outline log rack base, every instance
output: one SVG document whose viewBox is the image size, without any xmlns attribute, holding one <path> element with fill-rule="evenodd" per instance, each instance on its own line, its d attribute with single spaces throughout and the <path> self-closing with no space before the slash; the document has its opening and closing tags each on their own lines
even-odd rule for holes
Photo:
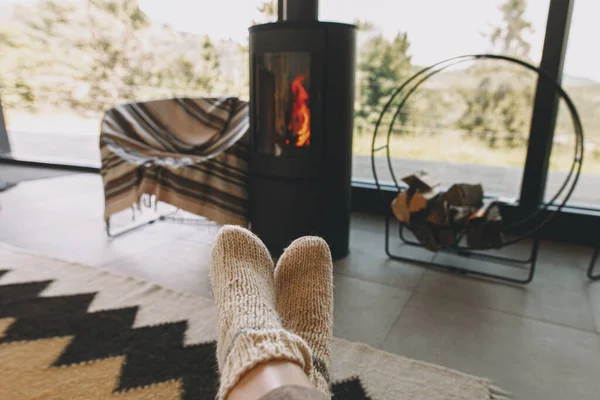
<svg viewBox="0 0 600 400">
<path fill-rule="evenodd" d="M 390 248 L 390 241 L 392 220 L 399 224 L 399 234 L 400 240 L 404 245 L 413 246 L 419 248 L 424 248 L 419 242 L 408 239 L 405 235 L 406 225 L 396 221 L 393 217 L 388 215 L 386 218 L 385 247 L 386 253 L 391 259 L 402 261 L 421 264 L 426 267 L 444 270 L 455 274 L 466 275 L 514 284 L 527 284 L 531 282 L 535 274 L 539 247 L 539 238 L 534 238 L 529 255 L 526 259 L 522 259 L 488 254 L 474 251 L 448 248 L 437 252 L 473 259 L 496 263 L 505 266 L 522 269 L 525 273 L 521 276 L 504 275 L 455 266 L 444 263 L 440 263 L 432 261 L 425 261 L 414 258 L 393 253 Z M 594 255 L 598 256 L 598 249 Z M 600 279 L 599 275 L 594 279 Z M 595 262 L 595 257 L 591 262 Z M 590 272 L 593 265 L 591 263 Z"/>
<path fill-rule="evenodd" d="M 587 271 L 587 275 L 590 280 L 595 281 L 600 280 L 600 272 L 596 273 L 594 273 L 596 262 L 600 252 L 600 248 L 596 247 L 593 254 Z"/>
</svg>

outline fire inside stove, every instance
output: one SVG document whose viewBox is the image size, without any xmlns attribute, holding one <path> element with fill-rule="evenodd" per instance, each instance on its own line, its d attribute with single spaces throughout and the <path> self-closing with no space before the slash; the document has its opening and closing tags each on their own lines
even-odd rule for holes
<svg viewBox="0 0 600 400">
<path fill-rule="evenodd" d="M 258 151 L 282 157 L 285 153 L 295 154 L 311 146 L 310 70 L 310 53 L 268 53 L 257 57 L 256 70 L 256 104 L 255 108 L 256 118 L 256 140 Z"/>
<path fill-rule="evenodd" d="M 287 129 L 295 135 L 296 139 L 293 143 L 296 147 L 301 147 L 310 145 L 310 110 L 308 106 L 309 95 L 303 86 L 304 77 L 301 75 L 294 79 L 291 85 L 291 91 L 294 98 L 291 114 L 291 119 Z M 290 140 L 286 139 L 285 144 L 291 144 Z"/>
</svg>

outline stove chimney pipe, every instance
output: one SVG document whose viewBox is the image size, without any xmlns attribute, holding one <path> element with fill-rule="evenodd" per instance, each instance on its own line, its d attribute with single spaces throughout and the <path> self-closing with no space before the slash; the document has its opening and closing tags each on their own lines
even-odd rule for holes
<svg viewBox="0 0 600 400">
<path fill-rule="evenodd" d="M 318 18 L 318 0 L 278 0 L 278 21 L 316 21 Z"/>
</svg>

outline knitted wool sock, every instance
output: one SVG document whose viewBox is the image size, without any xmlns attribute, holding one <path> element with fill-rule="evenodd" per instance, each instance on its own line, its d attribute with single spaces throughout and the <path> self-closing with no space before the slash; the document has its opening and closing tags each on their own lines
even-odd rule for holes
<svg viewBox="0 0 600 400">
<path fill-rule="evenodd" d="M 273 270 L 273 262 L 266 248 L 259 238 L 247 230 L 237 226 L 225 226 L 219 232 L 212 251 L 211 270 L 211 279 L 218 317 L 217 360 L 221 376 L 218 399 L 225 399 L 232 388 L 246 373 L 259 364 L 270 361 L 285 360 L 296 363 L 309 375 L 312 368 L 312 359 L 309 347 L 300 337 L 283 329 L 275 309 L 275 300 Z"/>
<path fill-rule="evenodd" d="M 278 262 L 275 274 L 277 309 L 283 321 L 283 326 L 303 338 L 312 350 L 314 367 L 309 377 L 312 383 L 325 394 L 330 396 L 330 379 L 333 318 L 333 269 L 331 256 L 328 245 L 323 239 L 316 237 L 304 237 L 294 241 L 284 252 Z"/>
</svg>

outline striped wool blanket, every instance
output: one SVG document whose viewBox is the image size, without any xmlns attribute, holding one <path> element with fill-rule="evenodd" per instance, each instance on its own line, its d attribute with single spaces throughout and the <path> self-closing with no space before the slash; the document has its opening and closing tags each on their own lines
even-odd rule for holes
<svg viewBox="0 0 600 400">
<path fill-rule="evenodd" d="M 247 225 L 247 160 L 248 146 L 246 133 L 249 127 L 248 104 L 236 98 L 178 98 L 120 105 L 107 111 L 101 124 L 100 144 L 105 200 L 105 221 L 109 219 L 111 215 L 140 203 L 141 196 L 148 195 L 181 209 L 223 224 Z"/>
</svg>

